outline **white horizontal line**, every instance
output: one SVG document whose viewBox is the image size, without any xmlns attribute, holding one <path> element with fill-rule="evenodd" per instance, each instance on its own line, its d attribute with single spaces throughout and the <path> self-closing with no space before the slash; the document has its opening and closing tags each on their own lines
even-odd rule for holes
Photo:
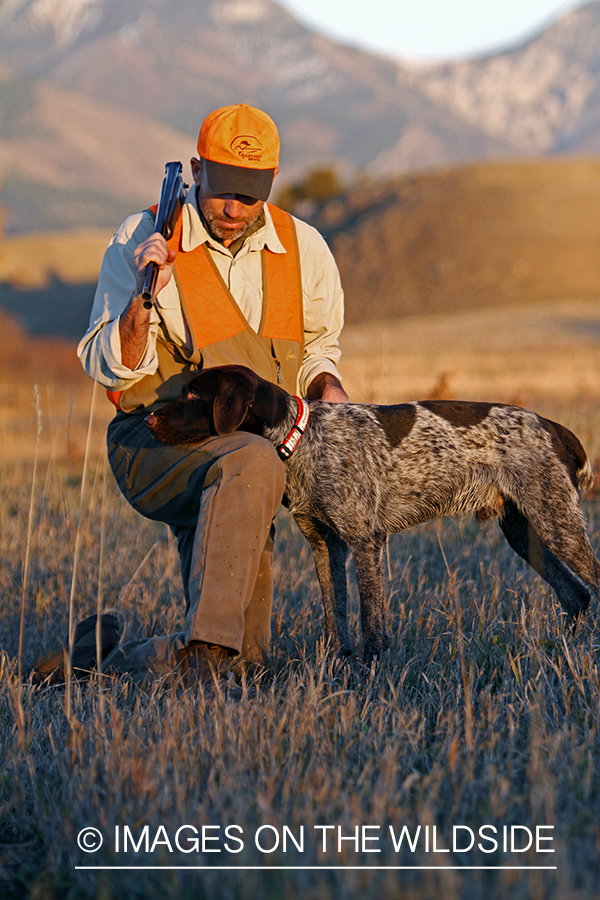
<svg viewBox="0 0 600 900">
<path fill-rule="evenodd" d="M 207 866 L 76 866 L 75 870 L 202 870 L 206 871 L 217 870 L 225 871 L 230 870 L 262 870 L 266 871 L 274 870 L 424 870 L 556 870 L 557 866 L 424 866 L 282 866 L 278 865 L 264 866 L 239 866 L 229 865 L 225 866 L 209 865 Z"/>
</svg>

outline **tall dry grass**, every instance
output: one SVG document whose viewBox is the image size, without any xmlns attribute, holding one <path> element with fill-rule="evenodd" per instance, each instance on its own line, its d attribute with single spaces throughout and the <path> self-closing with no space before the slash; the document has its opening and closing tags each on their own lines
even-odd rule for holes
<svg viewBox="0 0 600 900">
<path fill-rule="evenodd" d="M 128 639 L 175 630 L 182 623 L 183 605 L 176 550 L 165 527 L 143 520 L 127 506 L 106 474 L 103 446 L 104 409 L 92 428 L 85 491 L 81 492 L 89 399 L 40 389 L 43 431 L 38 449 L 36 484 L 31 505 L 37 411 L 32 394 L 15 413 L 22 455 L 8 451 L 1 465 L 0 544 L 0 885 L 6 898 L 258 898 L 500 898 L 545 900 L 600 897 L 599 631 L 594 607 L 577 633 L 571 634 L 549 589 L 508 549 L 495 522 L 478 528 L 472 520 L 435 522 L 391 539 L 386 567 L 387 616 L 393 645 L 378 665 L 366 670 L 357 659 L 336 660 L 324 646 L 321 602 L 309 550 L 285 512 L 278 516 L 273 650 L 267 669 L 245 682 L 241 696 L 192 690 L 160 681 L 141 687 L 126 678 L 74 683 L 68 703 L 63 688 L 40 689 L 18 683 L 17 672 L 21 596 L 24 600 L 23 666 L 67 636 L 71 593 L 76 618 L 95 612 L 99 593 L 104 607 L 119 609 Z M 449 847 L 452 825 L 480 826 L 554 826 L 554 853 L 426 853 L 422 837 L 415 852 L 394 850 L 388 829 L 438 827 L 438 846 Z M 241 826 L 244 851 L 209 853 L 171 853 L 164 842 L 150 852 L 115 853 L 114 830 L 128 825 L 137 840 L 147 824 L 151 838 L 173 839 L 179 825 Z M 358 826 L 379 826 L 381 853 L 357 853 L 349 840 L 321 852 L 318 825 L 341 826 L 346 837 Z M 256 829 L 268 825 L 305 835 L 305 849 L 260 853 L 253 842 Z M 82 853 L 75 838 L 87 825 L 99 828 L 106 842 L 97 854 Z M 600 547 L 600 510 L 594 497 L 585 502 L 593 543 Z M 351 628 L 357 645 L 360 640 L 356 589 L 351 587 Z M 116 869 L 118 865 L 210 867 L 206 869 Z M 579 413 L 581 430 L 596 431 L 595 415 Z M 458 865 L 452 870 L 385 867 Z M 502 870 L 466 868 L 484 865 L 522 867 Z M 270 869 L 237 870 L 234 866 L 266 866 Z M 91 865 L 108 866 L 98 872 L 77 867 Z M 523 869 L 527 866 L 552 865 L 552 870 Z M 25 554 L 29 569 L 23 591 Z"/>
</svg>

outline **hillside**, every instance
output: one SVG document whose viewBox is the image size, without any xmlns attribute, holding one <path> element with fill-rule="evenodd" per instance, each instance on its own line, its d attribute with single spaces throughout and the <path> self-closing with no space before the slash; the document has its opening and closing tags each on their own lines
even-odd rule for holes
<svg viewBox="0 0 600 900">
<path fill-rule="evenodd" d="M 1 203 L 6 211 L 6 228 L 10 231 L 38 231 L 42 229 L 86 228 L 118 222 L 133 208 L 146 206 L 159 191 L 166 161 L 173 158 L 189 159 L 193 146 L 188 137 L 152 118 L 87 97 L 79 92 L 62 89 L 48 81 L 37 81 L 29 86 L 28 103 L 9 134 L 3 128 L 0 140 L 0 168 L 5 177 L 0 191 Z M 144 153 L 138 151 L 142 134 Z"/>
<path fill-rule="evenodd" d="M 510 302 L 529 303 L 552 298 L 598 296 L 600 284 L 600 160 L 545 159 L 469 165 L 400 179 L 374 187 L 368 186 L 326 203 L 313 217 L 313 223 L 323 232 L 333 251 L 341 271 L 347 299 L 347 322 L 486 306 L 497 306 Z"/>
<path fill-rule="evenodd" d="M 111 232 L 103 230 L 82 230 L 66 231 L 9 236 L 0 242 L 0 308 L 12 315 L 29 334 L 38 336 L 51 335 L 66 338 L 72 342 L 80 337 L 87 327 L 98 272 Z"/>
<path fill-rule="evenodd" d="M 154 193 L 168 159 L 181 158 L 185 165 L 193 151 L 199 120 L 214 107 L 243 100 L 267 108 L 279 124 L 282 137 L 282 179 L 292 179 L 317 164 L 334 163 L 348 183 L 360 172 L 379 178 L 465 161 L 536 154 L 595 153 L 600 146 L 600 0 L 568 13 L 518 47 L 478 59 L 450 61 L 444 65 L 417 66 L 335 42 L 304 25 L 273 0 L 85 0 L 22 0 L 0 7 L 0 198 L 9 231 L 112 226 L 131 204 L 145 204 Z M 46 166 L 36 164 L 43 153 Z"/>
<path fill-rule="evenodd" d="M 339 265 L 346 294 L 347 322 L 355 323 L 442 311 L 532 303 L 568 297 L 597 297 L 600 289 L 600 159 L 543 159 L 472 164 L 358 187 L 312 211 L 312 221 L 327 238 Z M 0 247 L 0 306 L 15 315 L 34 334 L 54 333 L 75 339 L 85 330 L 102 255 L 111 232 L 102 229 L 7 237 Z M 296 210 L 306 217 L 307 207 Z"/>
</svg>

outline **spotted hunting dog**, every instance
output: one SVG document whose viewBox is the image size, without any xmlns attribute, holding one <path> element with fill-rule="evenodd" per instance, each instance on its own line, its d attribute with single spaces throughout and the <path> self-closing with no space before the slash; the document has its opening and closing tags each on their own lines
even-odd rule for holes
<svg viewBox="0 0 600 900">
<path fill-rule="evenodd" d="M 265 381 L 243 366 L 227 366 L 204 370 L 192 378 L 179 399 L 148 415 L 146 423 L 157 439 L 169 444 L 192 444 L 240 429 L 264 435 L 287 463 L 285 502 L 312 548 L 324 602 L 327 633 L 334 647 L 350 653 L 347 619 L 346 558 L 351 551 L 358 581 L 365 660 L 370 660 L 388 646 L 384 620 L 382 560 L 386 536 L 440 516 L 474 512 L 479 519 L 496 517 L 510 546 L 554 588 L 565 611 L 574 620 L 599 593 L 600 566 L 589 544 L 577 490 L 591 487 L 592 471 L 580 442 L 568 429 L 523 409 L 502 404 L 446 401 L 422 401 L 389 406 L 306 402 Z"/>
</svg>

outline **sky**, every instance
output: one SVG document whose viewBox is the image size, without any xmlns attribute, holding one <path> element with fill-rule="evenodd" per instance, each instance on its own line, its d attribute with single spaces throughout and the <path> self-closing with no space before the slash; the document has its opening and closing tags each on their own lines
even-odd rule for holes
<svg viewBox="0 0 600 900">
<path fill-rule="evenodd" d="M 564 12 L 585 4 L 567 0 L 281 0 L 283 4 L 304 23 L 338 40 L 409 59 L 422 60 L 436 60 L 479 55 L 520 43 Z"/>
</svg>

